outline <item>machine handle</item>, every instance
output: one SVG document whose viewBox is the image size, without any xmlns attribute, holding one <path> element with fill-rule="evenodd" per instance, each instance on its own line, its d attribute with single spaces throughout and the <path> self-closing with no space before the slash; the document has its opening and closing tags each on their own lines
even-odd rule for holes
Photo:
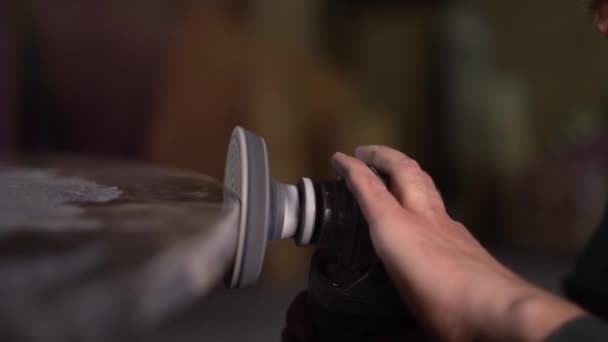
<svg viewBox="0 0 608 342">
<path fill-rule="evenodd" d="M 311 262 L 307 305 L 314 328 L 317 342 L 332 342 L 336 341 L 353 342 L 365 341 L 369 337 L 391 335 L 400 331 L 413 320 L 401 302 L 399 295 L 386 274 L 374 250 L 369 234 L 369 229 L 355 199 L 349 192 L 344 181 L 340 180 L 316 183 L 317 207 L 322 209 L 317 220 L 316 235 L 313 239 L 318 246 Z M 390 179 L 373 167 L 369 167 L 387 187 Z"/>
<path fill-rule="evenodd" d="M 309 302 L 308 307 L 315 331 L 315 342 L 333 342 L 337 341 L 350 342 L 365 342 L 367 338 L 382 336 L 390 336 L 404 330 L 404 326 L 408 324 L 406 321 L 393 318 L 365 317 L 347 313 L 342 313 L 329 310 L 321 306 Z"/>
</svg>

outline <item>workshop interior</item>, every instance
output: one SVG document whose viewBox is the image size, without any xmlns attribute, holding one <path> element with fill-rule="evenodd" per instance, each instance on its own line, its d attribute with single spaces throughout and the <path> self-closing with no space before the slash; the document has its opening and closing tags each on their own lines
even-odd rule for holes
<svg viewBox="0 0 608 342">
<path fill-rule="evenodd" d="M 17 278 L 28 272 L 54 273 L 56 266 L 47 265 L 36 251 L 46 245 L 43 238 L 14 237 L 12 227 L 28 219 L 14 214 L 15 208 L 28 208 L 35 216 L 38 192 L 25 194 L 14 182 L 51 192 L 55 186 L 70 190 L 69 203 L 86 201 L 85 214 L 126 231 L 112 235 L 118 257 L 89 280 L 81 296 L 72 296 L 63 313 L 94 312 L 78 322 L 90 332 L 88 341 L 102 340 L 111 316 L 127 313 L 159 321 L 145 341 L 279 341 L 289 303 L 313 281 L 323 222 L 309 218 L 337 197 L 353 218 L 345 223 L 364 228 L 357 207 L 330 165 L 333 152 L 351 153 L 357 145 L 388 144 L 414 158 L 435 180 L 451 216 L 466 225 L 495 256 L 534 283 L 558 292 L 577 252 L 583 248 L 604 216 L 608 197 L 608 76 L 600 71 L 608 58 L 608 46 L 588 27 L 589 15 L 576 1 L 422 0 L 178 0 L 67 1 L 9 0 L 0 2 L 0 156 L 9 162 L 0 171 L 0 274 Z M 32 330 L 30 341 L 55 341 L 45 316 L 17 307 L 0 308 L 0 332 L 13 320 L 23 330 Z M 178 272 L 184 264 L 210 270 L 197 277 L 197 288 L 186 288 L 176 273 L 160 273 L 145 263 L 150 254 L 177 240 L 191 242 L 186 249 L 155 261 L 161 270 Z M 109 302 L 131 302 L 128 292 L 104 299 L 97 295 L 97 282 L 142 290 L 137 312 L 109 310 Z M 99 239 L 99 235 L 88 233 L 54 239 L 51 248 L 76 248 L 79 242 Z M 0 286 L 0 299 L 12 298 L 11 286 L 22 288 L 18 281 Z M 132 233 L 145 224 L 163 233 L 153 237 Z M 14 265 L 2 259 L 25 255 L 38 260 Z M 145 273 L 136 286 L 122 276 L 136 271 Z M 74 256 L 79 260 L 94 260 L 95 248 Z M 92 221 L 80 218 L 69 223 L 89 229 Z M 73 215 L 73 206 L 60 204 L 52 209 Z M 330 234 L 328 238 L 342 249 L 344 237 Z M 40 219 L 35 224 L 49 230 L 59 227 Z M 186 227 L 177 234 L 165 231 L 172 225 Z M 73 180 L 59 171 L 68 170 L 82 178 Z M 195 230 L 200 221 L 214 229 Z M 330 193 L 323 203 L 314 194 Z M 58 260 L 77 268 L 78 261 Z M 321 289 L 322 297 L 339 294 Z M 22 281 L 35 283 L 39 273 Z M 177 309 L 159 319 L 175 303 Z M 76 285 L 66 281 L 62 292 Z M 550 6 L 552 16 L 540 15 Z M 373 298 L 394 303 L 394 298 Z"/>
</svg>

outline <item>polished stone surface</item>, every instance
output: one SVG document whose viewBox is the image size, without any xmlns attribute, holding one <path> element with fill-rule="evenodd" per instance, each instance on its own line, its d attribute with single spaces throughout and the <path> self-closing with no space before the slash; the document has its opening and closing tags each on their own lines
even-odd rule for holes
<svg viewBox="0 0 608 342">
<path fill-rule="evenodd" d="M 0 335 L 23 341 L 65 341 L 69 340 L 106 341 L 138 333 L 154 325 L 174 312 L 203 297 L 222 280 L 223 275 L 232 263 L 236 242 L 239 202 L 235 195 L 225 190 L 222 184 L 204 175 L 132 162 L 54 157 L 13 160 L 0 163 L 0 280 Z"/>
</svg>

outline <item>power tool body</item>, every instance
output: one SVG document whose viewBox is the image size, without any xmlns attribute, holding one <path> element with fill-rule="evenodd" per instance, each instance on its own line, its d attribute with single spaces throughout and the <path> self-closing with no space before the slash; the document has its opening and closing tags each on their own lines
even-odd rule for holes
<svg viewBox="0 0 608 342">
<path fill-rule="evenodd" d="M 377 334 L 385 334 L 403 327 L 412 321 L 373 247 L 367 223 L 343 178 L 318 182 L 304 177 L 295 185 L 283 184 L 270 178 L 266 145 L 263 139 L 237 126 L 233 133 L 228 153 L 224 183 L 227 189 L 236 193 L 242 199 L 238 246 L 234 266 L 226 280 L 227 286 L 233 288 L 243 287 L 255 283 L 261 271 L 267 242 L 280 239 L 293 239 L 300 246 L 314 245 L 316 249 L 311 261 L 308 289 L 308 309 L 314 322 L 318 341 L 358 341 Z M 387 184 L 387 179 L 372 168 L 375 173 Z"/>
</svg>

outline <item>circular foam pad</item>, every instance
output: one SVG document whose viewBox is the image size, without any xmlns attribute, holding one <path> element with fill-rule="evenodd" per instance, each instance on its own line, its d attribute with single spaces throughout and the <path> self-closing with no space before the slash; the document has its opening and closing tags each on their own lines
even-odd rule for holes
<svg viewBox="0 0 608 342">
<path fill-rule="evenodd" d="M 232 134 L 227 157 L 224 182 L 225 187 L 237 194 L 241 201 L 240 215 L 238 231 L 238 241 L 233 270 L 227 276 L 226 283 L 229 288 L 239 288 L 255 283 L 259 277 L 262 269 L 267 241 L 270 222 L 270 203 L 271 199 L 269 170 L 266 144 L 263 139 L 247 131 L 240 127 L 236 127 Z"/>
</svg>

